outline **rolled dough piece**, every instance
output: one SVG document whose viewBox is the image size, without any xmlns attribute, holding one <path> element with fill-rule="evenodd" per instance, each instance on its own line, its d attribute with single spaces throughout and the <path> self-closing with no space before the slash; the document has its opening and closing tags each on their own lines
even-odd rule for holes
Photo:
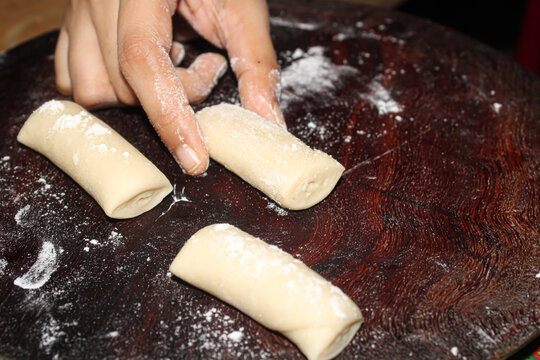
<svg viewBox="0 0 540 360">
<path fill-rule="evenodd" d="M 95 199 L 109 217 L 123 219 L 137 216 L 151 209 L 172 191 L 172 186 L 163 173 L 143 155 L 109 126 L 74 102 L 53 100 L 44 104 L 29 117 L 18 134 L 17 140 L 45 156 L 71 177 Z"/>
<path fill-rule="evenodd" d="M 214 224 L 201 229 L 187 241 L 170 266 L 170 271 L 178 277 L 234 306 L 268 328 L 280 332 L 294 343 L 311 360 L 329 359 L 339 354 L 350 341 L 363 321 L 362 315 L 355 303 L 340 290 L 301 262 L 278 248 L 248 234 L 229 224 Z"/>
<path fill-rule="evenodd" d="M 332 191 L 345 168 L 330 156 L 321 151 L 312 149 L 286 130 L 247 110 L 235 105 L 223 103 L 203 109 L 196 114 L 206 141 L 210 156 L 282 206 L 294 210 L 300 210 L 308 208 L 323 200 Z"/>
</svg>

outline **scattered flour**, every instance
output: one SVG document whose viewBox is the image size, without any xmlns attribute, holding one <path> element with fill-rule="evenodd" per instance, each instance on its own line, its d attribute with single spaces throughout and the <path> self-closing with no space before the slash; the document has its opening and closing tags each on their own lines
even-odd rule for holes
<svg viewBox="0 0 540 360">
<path fill-rule="evenodd" d="M 391 96 L 388 90 L 384 88 L 376 78 L 370 82 L 368 86 L 370 93 L 366 94 L 362 94 L 361 97 L 367 100 L 376 107 L 380 115 L 384 115 L 390 113 L 397 113 L 403 110 L 402 106 L 395 101 Z"/>
<path fill-rule="evenodd" d="M 494 338 L 484 331 L 482 328 L 478 327 L 477 329 L 476 327 L 476 331 L 481 337 L 483 342 L 487 343 L 496 344 L 497 342 Z"/>
<path fill-rule="evenodd" d="M 341 42 L 347 39 L 353 37 L 349 34 L 341 33 L 336 33 L 332 38 L 332 40 Z"/>
<path fill-rule="evenodd" d="M 65 223 L 70 221 L 71 217 L 60 217 L 56 215 L 61 211 L 70 207 L 64 203 L 66 193 L 62 191 L 50 191 L 54 187 L 47 182 L 46 176 L 41 176 L 35 180 L 34 190 L 25 192 L 21 194 L 17 194 L 12 202 L 21 206 L 16 213 L 14 217 L 16 224 L 23 227 L 32 227 L 38 225 L 42 227 L 51 222 L 60 222 Z M 13 171 L 12 175 L 15 179 L 21 176 L 31 177 L 35 175 L 32 171 L 26 171 L 22 172 L 22 167 L 16 167 L 8 169 L 8 171 Z M 8 186 L 5 190 L 9 192 L 16 193 L 14 186 Z M 32 206 L 35 203 L 40 203 L 42 206 L 36 207 Z M 62 188 L 56 188 L 57 190 Z"/>
<path fill-rule="evenodd" d="M 30 205 L 25 205 L 25 206 L 17 211 L 14 218 L 17 224 L 17 225 L 24 226 L 25 224 L 24 218 L 27 216 L 31 207 Z"/>
<path fill-rule="evenodd" d="M 3 275 L 4 273 L 4 271 L 8 263 L 5 259 L 0 259 L 0 275 Z"/>
<path fill-rule="evenodd" d="M 109 332 L 102 337 L 106 338 L 115 338 L 119 336 L 119 332 L 117 331 L 111 331 Z"/>
<path fill-rule="evenodd" d="M 40 348 L 44 350 L 48 354 L 49 354 L 53 345 L 62 337 L 66 335 L 64 331 L 62 331 L 60 326 L 56 320 L 51 316 L 49 316 L 49 321 L 43 325 L 41 331 Z"/>
<path fill-rule="evenodd" d="M 43 192 L 49 190 L 52 186 L 49 184 L 48 184 L 46 179 L 42 177 L 36 181 L 44 186 L 43 187 L 41 190 Z"/>
<path fill-rule="evenodd" d="M 234 358 L 242 358 L 246 356 L 246 350 L 248 343 L 250 343 L 249 335 L 246 334 L 243 327 L 235 327 L 235 320 L 228 315 L 223 313 L 220 308 L 212 308 L 204 312 L 197 309 L 190 312 L 190 317 L 194 317 L 194 321 L 190 326 L 187 342 L 181 346 L 182 349 L 194 347 L 208 351 L 218 351 L 213 357 L 211 353 L 205 354 L 207 358 L 220 358 L 219 355 L 219 349 L 226 348 L 227 353 Z M 254 358 L 267 359 L 272 355 L 262 349 L 256 349 L 257 353 L 248 350 L 248 355 Z M 180 333 L 180 327 L 185 326 L 180 322 L 175 328 L 175 333 Z M 183 317 L 180 317 L 176 320 L 181 321 Z"/>
<path fill-rule="evenodd" d="M 269 201 L 267 205 L 267 208 L 275 211 L 278 215 L 279 216 L 284 216 L 288 215 L 288 211 L 282 208 L 278 205 L 274 203 Z"/>
<path fill-rule="evenodd" d="M 64 104 L 61 102 L 57 100 L 50 100 L 38 108 L 38 112 L 48 111 L 59 112 L 64 110 Z"/>
<path fill-rule="evenodd" d="M 162 212 L 158 218 L 158 219 L 170 211 L 171 208 L 176 204 L 180 202 L 192 202 L 185 195 L 185 187 L 183 187 L 179 195 L 177 192 L 177 188 L 175 183 L 173 186 L 173 195 L 172 193 L 173 200 L 172 202 L 166 210 Z"/>
<path fill-rule="evenodd" d="M 213 315 L 217 312 L 216 308 L 211 308 L 204 314 L 205 320 L 209 322 L 212 320 Z"/>
<path fill-rule="evenodd" d="M 452 355 L 457 356 L 458 356 L 459 352 L 458 348 L 454 346 L 454 347 L 451 348 L 451 351 Z"/>
<path fill-rule="evenodd" d="M 173 189 L 173 197 L 174 203 L 181 202 L 191 202 L 185 195 L 185 187 L 183 187 L 179 195 L 177 194 L 176 185 L 177 184 L 174 184 Z"/>
<path fill-rule="evenodd" d="M 122 238 L 123 240 L 123 235 L 116 230 L 118 229 L 113 229 L 108 237 L 108 242 L 113 244 L 115 246 L 120 245 Z"/>
<path fill-rule="evenodd" d="M 494 111 L 498 114 L 502 106 L 502 104 L 496 102 L 492 104 L 492 107 Z"/>
<path fill-rule="evenodd" d="M 235 342 L 237 342 L 241 341 L 244 335 L 243 332 L 239 331 L 234 331 L 230 333 L 227 336 L 229 339 Z"/>
<path fill-rule="evenodd" d="M 307 97 L 319 97 L 323 95 L 329 99 L 333 99 L 337 88 L 344 78 L 356 75 L 359 70 L 347 65 L 337 65 L 324 55 L 324 48 L 321 46 L 314 46 L 305 51 L 297 48 L 291 55 L 294 60 L 291 64 L 282 70 L 281 79 L 282 94 L 281 103 L 282 107 L 286 108 L 291 102 L 302 101 Z"/>
<path fill-rule="evenodd" d="M 313 31 L 319 28 L 321 26 L 318 24 L 310 23 L 295 21 L 278 17 L 271 17 L 270 20 L 271 25 L 274 26 L 286 27 L 300 29 L 302 30 Z"/>
<path fill-rule="evenodd" d="M 59 117 L 52 126 L 50 131 L 63 131 L 67 129 L 75 129 L 81 126 L 85 126 L 88 121 L 87 114 L 86 112 L 82 112 L 73 115 L 71 114 L 64 114 Z"/>
<path fill-rule="evenodd" d="M 85 135 L 90 136 L 100 136 L 113 133 L 109 129 L 103 126 L 98 123 L 94 123 L 86 130 Z"/>
<path fill-rule="evenodd" d="M 106 144 L 102 143 L 103 144 L 98 144 L 96 147 L 98 151 L 99 152 L 101 153 L 109 151 L 108 150 L 108 148 Z"/>
<path fill-rule="evenodd" d="M 38 289 L 48 281 L 57 268 L 57 254 L 54 246 L 50 241 L 45 241 L 43 244 L 37 259 L 27 273 L 20 277 L 14 280 L 14 284 L 25 289 Z"/>
</svg>

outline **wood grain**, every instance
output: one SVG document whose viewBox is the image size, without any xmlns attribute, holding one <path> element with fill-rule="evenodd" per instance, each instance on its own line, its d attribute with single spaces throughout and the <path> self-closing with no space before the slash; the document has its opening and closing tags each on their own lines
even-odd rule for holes
<svg viewBox="0 0 540 360">
<path fill-rule="evenodd" d="M 290 131 L 315 148 L 329 152 L 348 168 L 332 194 L 317 207 L 298 212 L 280 210 L 269 199 L 214 162 L 203 177 L 191 178 L 182 174 L 139 108 L 109 109 L 95 112 L 155 163 L 176 186 L 176 191 L 153 210 L 135 219 L 117 222 L 106 217 L 94 201 L 66 175 L 41 156 L 15 142 L 17 132 L 31 111 L 48 99 L 61 98 L 54 88 L 53 67 L 54 32 L 15 49 L 0 57 L 0 135 L 0 206 L 0 355 L 10 358 L 61 358 L 302 359 L 302 355 L 283 337 L 266 329 L 233 308 L 167 274 L 167 267 L 188 237 L 204 225 L 227 221 L 288 251 L 345 291 L 359 306 L 367 319 L 340 359 L 385 359 L 390 358 L 439 359 L 480 359 L 501 357 L 538 335 L 540 324 L 539 168 L 540 164 L 540 80 L 507 58 L 485 46 L 432 23 L 392 11 L 365 7 L 319 3 L 316 14 L 310 5 L 272 1 L 272 33 L 284 79 L 282 103 Z M 57 269 L 42 287 L 28 291 L 12 282 L 29 270 L 46 240 L 57 250 Z M 229 71 L 204 105 L 238 101 L 234 75 Z M 187 63 L 211 46 L 199 39 L 187 44 Z M 301 85 L 293 70 L 304 73 L 312 86 Z M 245 334 L 238 343 L 226 338 L 234 330 Z"/>
</svg>

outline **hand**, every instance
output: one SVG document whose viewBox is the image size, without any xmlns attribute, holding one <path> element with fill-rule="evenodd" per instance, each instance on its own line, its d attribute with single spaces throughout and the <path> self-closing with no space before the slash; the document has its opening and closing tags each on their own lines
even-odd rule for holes
<svg viewBox="0 0 540 360">
<path fill-rule="evenodd" d="M 175 67 L 181 60 L 184 48 L 172 39 L 172 16 L 177 12 L 185 18 L 198 33 L 216 46 L 227 50 L 233 70 L 238 80 L 240 96 L 243 106 L 280 125 L 285 126 L 278 101 L 279 70 L 269 33 L 268 10 L 263 0 L 72 0 L 67 7 L 64 23 L 60 31 L 55 54 L 56 84 L 61 93 L 74 96 L 75 101 L 88 108 L 111 106 L 120 104 L 133 105 L 140 103 L 163 141 L 185 171 L 192 175 L 202 174 L 208 166 L 208 153 L 193 111 L 189 104 L 203 101 L 226 70 L 226 60 L 220 54 L 208 53 L 200 55 L 188 69 Z"/>
</svg>

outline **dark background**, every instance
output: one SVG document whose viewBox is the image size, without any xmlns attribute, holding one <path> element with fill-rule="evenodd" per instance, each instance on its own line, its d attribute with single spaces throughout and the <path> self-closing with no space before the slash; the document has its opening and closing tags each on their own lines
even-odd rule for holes
<svg viewBox="0 0 540 360">
<path fill-rule="evenodd" d="M 470 1 L 460 0 L 448 1 L 426 0 L 408 0 L 398 6 L 397 10 L 428 19 L 454 29 L 470 36 L 502 52 L 510 57 L 514 57 L 526 5 L 526 0 L 500 1 Z"/>
</svg>

